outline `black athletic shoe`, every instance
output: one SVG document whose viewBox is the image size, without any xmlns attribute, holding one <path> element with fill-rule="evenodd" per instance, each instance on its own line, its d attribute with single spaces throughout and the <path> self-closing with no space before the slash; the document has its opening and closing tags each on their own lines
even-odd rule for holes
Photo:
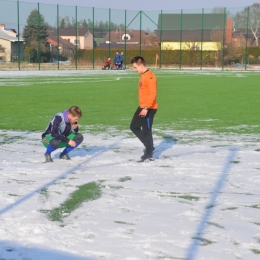
<svg viewBox="0 0 260 260">
<path fill-rule="evenodd" d="M 137 162 L 153 162 L 153 158 L 151 157 L 149 157 L 147 158 L 141 159 L 141 160 Z"/>
<path fill-rule="evenodd" d="M 44 155 L 45 157 L 46 162 L 53 162 L 53 161 L 50 154 L 46 154 Z"/>
<path fill-rule="evenodd" d="M 69 160 L 71 159 L 68 154 L 63 154 L 61 153 L 59 157 L 60 159 Z"/>
<path fill-rule="evenodd" d="M 140 162 L 144 162 L 147 161 L 145 162 L 153 161 L 153 156 L 149 154 L 146 154 L 146 153 L 142 156 L 141 157 L 141 158 Z"/>
<path fill-rule="evenodd" d="M 156 148 L 154 146 L 152 149 L 152 153 L 155 153 L 156 152 Z M 146 149 L 143 150 L 145 155 L 146 152 Z"/>
</svg>

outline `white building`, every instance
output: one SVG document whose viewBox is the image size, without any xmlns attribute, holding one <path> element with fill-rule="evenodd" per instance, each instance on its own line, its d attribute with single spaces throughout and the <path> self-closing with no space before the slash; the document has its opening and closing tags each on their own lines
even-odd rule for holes
<svg viewBox="0 0 260 260">
<path fill-rule="evenodd" d="M 0 62 L 7 62 L 14 61 L 18 60 L 19 50 L 20 47 L 20 57 L 24 57 L 23 39 L 21 38 L 18 39 L 18 34 L 14 31 L 16 30 L 6 29 L 4 24 L 0 24 Z"/>
</svg>

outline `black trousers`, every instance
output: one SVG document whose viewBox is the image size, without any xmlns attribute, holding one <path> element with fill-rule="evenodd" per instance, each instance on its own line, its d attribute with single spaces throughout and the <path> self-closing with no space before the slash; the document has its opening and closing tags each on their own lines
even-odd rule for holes
<svg viewBox="0 0 260 260">
<path fill-rule="evenodd" d="M 139 116 L 140 111 L 141 113 L 142 108 L 138 107 L 133 117 L 132 121 L 130 125 L 130 129 L 139 139 L 144 145 L 146 149 L 146 153 L 152 155 L 153 145 L 152 128 L 154 116 L 157 111 L 157 109 L 149 109 L 147 115 L 144 117 Z"/>
</svg>

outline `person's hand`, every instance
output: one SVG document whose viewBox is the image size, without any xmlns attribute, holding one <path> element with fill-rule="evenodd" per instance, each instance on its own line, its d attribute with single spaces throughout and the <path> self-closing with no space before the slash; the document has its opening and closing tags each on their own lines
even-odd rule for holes
<svg viewBox="0 0 260 260">
<path fill-rule="evenodd" d="M 77 146 L 76 145 L 76 142 L 72 140 L 69 140 L 68 144 L 73 147 Z"/>
<path fill-rule="evenodd" d="M 147 109 L 142 109 L 140 113 L 139 112 L 139 116 L 144 117 L 147 115 L 148 111 Z"/>
<path fill-rule="evenodd" d="M 72 128 L 73 130 L 77 128 L 79 126 L 78 122 L 77 124 L 72 124 Z"/>
</svg>

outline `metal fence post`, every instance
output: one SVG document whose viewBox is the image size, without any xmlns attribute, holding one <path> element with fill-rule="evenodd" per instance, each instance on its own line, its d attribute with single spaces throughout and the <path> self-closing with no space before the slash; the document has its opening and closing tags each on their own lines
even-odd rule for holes
<svg viewBox="0 0 260 260">
<path fill-rule="evenodd" d="M 182 23 L 183 13 L 183 9 L 181 9 L 181 16 L 180 20 L 181 18 L 180 25 L 180 64 L 179 69 L 183 68 L 182 67 Z"/>
<path fill-rule="evenodd" d="M 124 59 L 124 61 L 123 59 L 124 65 L 126 70 L 126 33 L 127 19 L 127 10 L 125 10 L 125 34 L 124 38 L 125 42 L 124 47 L 124 56 L 123 54 Z"/>
<path fill-rule="evenodd" d="M 226 16 L 226 8 L 224 8 L 224 21 L 223 34 L 222 49 L 222 71 L 224 68 L 225 62 L 224 58 L 225 52 L 224 48 L 225 50 L 225 44 L 226 34 L 225 36 L 226 32 L 226 21 L 227 23 L 226 19 L 227 21 Z"/>
<path fill-rule="evenodd" d="M 77 14 L 77 6 L 75 6 L 75 13 L 76 25 L 75 23 L 76 27 L 76 65 L 75 63 L 76 67 L 76 71 L 78 68 L 78 47 L 80 43 L 79 39 L 78 38 L 78 29 Z"/>
<path fill-rule="evenodd" d="M 202 8 L 202 23 L 201 38 L 201 44 L 200 59 L 200 70 L 202 70 L 203 62 L 203 46 L 204 30 L 204 8 Z"/>
<path fill-rule="evenodd" d="M 37 25 L 38 29 L 38 36 L 37 34 L 38 38 L 38 68 L 40 71 L 40 29 L 39 31 L 40 27 L 39 29 L 40 25 L 40 7 L 38 2 L 38 27 Z"/>
<path fill-rule="evenodd" d="M 142 55 L 142 49 L 141 44 L 142 46 L 142 38 L 141 37 L 142 33 L 141 35 L 142 25 L 142 11 L 140 11 L 140 42 L 139 53 L 141 57 Z"/>
<path fill-rule="evenodd" d="M 163 33 L 162 29 L 163 31 L 162 18 L 163 12 L 161 9 L 160 25 L 161 23 L 160 30 L 160 50 L 159 65 L 159 66 L 161 70 L 162 58 L 162 31 Z"/>
<path fill-rule="evenodd" d="M 93 40 L 92 55 L 92 68 L 93 70 L 95 66 L 94 65 L 94 57 L 95 59 L 94 52 L 94 6 L 92 9 L 92 20 L 93 18 L 92 25 L 93 28 L 92 29 Z"/>
<path fill-rule="evenodd" d="M 249 20 L 250 8 L 248 5 L 247 12 L 247 23 L 246 28 L 247 26 L 246 31 L 246 45 L 245 60 L 245 70 L 247 70 L 248 56 L 248 34 Z"/>
<path fill-rule="evenodd" d="M 21 48 L 20 43 L 20 30 L 19 26 L 20 28 L 19 15 L 19 1 L 17 1 L 17 13 L 18 29 L 18 68 L 20 71 L 20 54 L 21 56 L 20 50 L 20 46 Z"/>
<path fill-rule="evenodd" d="M 109 49 L 109 51 L 108 58 L 109 56 L 111 60 L 111 48 L 110 44 L 111 40 L 110 35 L 111 28 L 110 30 L 111 18 L 111 10 L 109 7 L 109 19 L 108 26 L 109 40 L 109 47 L 108 45 Z"/>
<path fill-rule="evenodd" d="M 59 27 L 59 5 L 57 5 L 57 44 L 58 42 L 57 51 L 57 59 L 58 71 L 60 68 L 60 56 L 59 41 L 59 33 L 60 35 L 59 29 L 60 25 Z"/>
</svg>

